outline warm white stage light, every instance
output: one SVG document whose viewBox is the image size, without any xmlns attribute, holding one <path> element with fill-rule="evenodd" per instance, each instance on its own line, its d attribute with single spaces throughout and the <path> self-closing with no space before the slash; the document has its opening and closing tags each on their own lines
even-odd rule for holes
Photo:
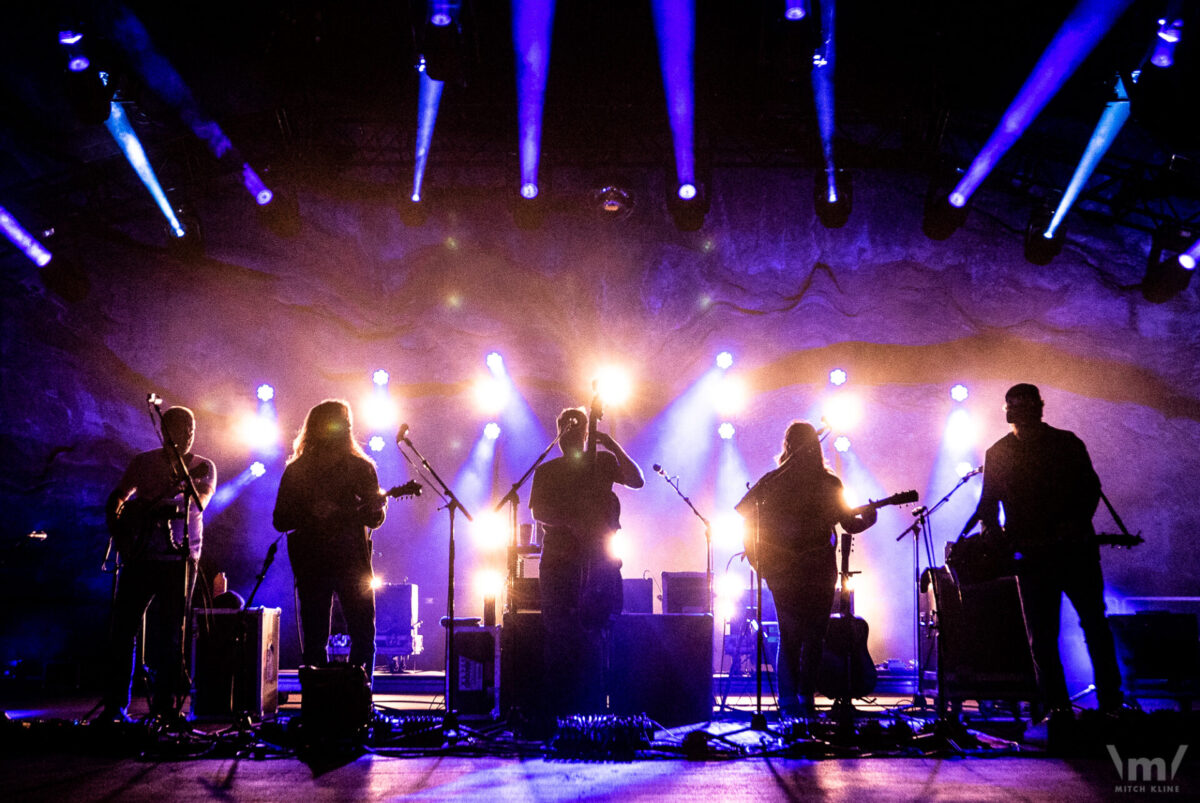
<svg viewBox="0 0 1200 803">
<path fill-rule="evenodd" d="M 485 362 L 490 371 L 494 374 L 498 375 L 504 372 L 504 361 L 502 356 L 497 352 L 491 352 L 485 357 Z"/>
<path fill-rule="evenodd" d="M 376 393 L 365 399 L 362 404 L 362 420 L 367 429 L 375 431 L 392 429 L 396 425 L 399 415 L 398 404 L 387 395 L 382 393 Z"/>
<path fill-rule="evenodd" d="M 746 531 L 746 522 L 737 512 L 729 511 L 715 515 L 712 521 L 714 546 L 718 548 L 733 551 L 740 551 L 743 547 L 743 537 Z"/>
<path fill-rule="evenodd" d="M 846 391 L 841 391 L 827 397 L 823 406 L 823 416 L 833 430 L 839 432 L 851 431 L 859 422 L 862 416 L 862 402 L 858 396 Z"/>
<path fill-rule="evenodd" d="M 372 590 L 377 590 L 381 588 L 384 584 L 383 579 L 380 575 L 373 575 L 369 582 L 369 585 Z"/>
<path fill-rule="evenodd" d="M 719 378 L 713 386 L 712 397 L 713 406 L 718 415 L 727 417 L 739 414 L 745 407 L 748 396 L 748 392 L 745 381 L 740 377 L 726 375 Z"/>
<path fill-rule="evenodd" d="M 493 569 L 481 569 L 474 574 L 474 586 L 476 593 L 486 599 L 496 599 L 503 592 L 505 585 L 504 575 L 500 571 Z"/>
<path fill-rule="evenodd" d="M 486 415 L 494 415 L 499 413 L 504 409 L 509 397 L 508 385 L 498 378 L 491 376 L 481 376 L 475 381 L 474 394 L 477 409 Z"/>
<path fill-rule="evenodd" d="M 732 439 L 735 433 L 735 429 L 733 424 L 729 422 L 723 422 L 718 428 L 718 433 L 721 439 L 726 440 Z"/>
<path fill-rule="evenodd" d="M 955 452 L 967 449 L 975 445 L 978 435 L 978 428 L 966 409 L 959 408 L 952 412 L 947 422 L 944 440 L 945 447 Z"/>
<path fill-rule="evenodd" d="M 628 372 L 620 367 L 610 365 L 602 368 L 598 371 L 595 380 L 598 393 L 603 403 L 607 406 L 621 406 L 632 396 L 632 380 Z"/>
<path fill-rule="evenodd" d="M 631 545 L 630 540 L 623 531 L 618 531 L 609 536 L 608 548 L 608 552 L 611 558 L 624 562 L 628 559 L 631 549 Z"/>
<path fill-rule="evenodd" d="M 256 450 L 266 450 L 278 445 L 280 434 L 277 422 L 268 417 L 248 412 L 243 418 L 239 427 L 241 441 L 249 447 Z"/>
<path fill-rule="evenodd" d="M 508 516 L 492 511 L 479 513 L 471 525 L 472 541 L 480 551 L 493 552 L 504 549 L 510 540 Z"/>
</svg>

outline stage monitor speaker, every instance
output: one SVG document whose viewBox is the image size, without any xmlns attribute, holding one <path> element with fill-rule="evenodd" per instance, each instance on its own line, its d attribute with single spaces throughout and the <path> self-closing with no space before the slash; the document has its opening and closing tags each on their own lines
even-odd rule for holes
<svg viewBox="0 0 1200 803">
<path fill-rule="evenodd" d="M 623 602 L 622 613 L 628 613 L 649 614 L 653 613 L 653 582 L 651 578 L 626 578 L 622 580 L 623 586 Z"/>
<path fill-rule="evenodd" d="M 191 715 L 197 719 L 223 719 L 242 712 L 257 720 L 276 712 L 278 704 L 278 654 L 280 609 L 255 607 L 244 611 L 225 609 L 196 609 L 193 613 L 193 681 Z M 243 626 L 244 640 L 237 638 Z"/>
<path fill-rule="evenodd" d="M 937 568 L 933 584 L 937 609 L 939 678 L 943 685 L 939 692 L 949 699 L 1003 699 L 1036 700 L 1040 698 L 1016 578 L 1009 577 L 961 586 L 955 583 L 952 574 L 944 568 Z"/>
<path fill-rule="evenodd" d="M 664 614 L 702 614 L 709 612 L 709 595 L 707 575 L 703 572 L 662 572 L 663 605 L 662 610 Z"/>
<path fill-rule="evenodd" d="M 501 634 L 501 681 L 500 708 L 505 715 L 514 714 L 515 720 L 531 722 L 541 718 L 549 711 L 543 652 L 545 637 L 542 613 L 509 613 L 504 616 Z"/>
<path fill-rule="evenodd" d="M 1153 691 L 1156 684 L 1164 691 L 1189 689 L 1193 694 L 1200 692 L 1200 665 L 1197 618 L 1195 614 L 1158 611 L 1144 611 L 1131 615 L 1112 615 L 1107 617 L 1113 633 L 1118 658 L 1126 688 L 1136 695 L 1140 691 Z M 1148 681 L 1160 681 L 1152 685 Z"/>
<path fill-rule="evenodd" d="M 500 709 L 501 662 L 500 657 L 500 629 L 496 627 L 471 626 L 458 623 L 454 630 L 455 662 L 457 670 L 447 673 L 447 692 L 452 690 L 455 708 L 459 714 L 470 717 L 498 717 Z"/>
<path fill-rule="evenodd" d="M 302 738 L 306 744 L 358 738 L 369 724 L 372 704 L 372 691 L 363 667 L 355 664 L 335 664 L 325 667 L 300 666 Z"/>
<path fill-rule="evenodd" d="M 652 720 L 666 727 L 709 721 L 712 717 L 713 617 L 708 614 L 670 614 L 662 615 L 624 614 L 616 619 L 612 631 L 612 646 L 609 695 L 611 708 L 617 714 L 645 714 Z"/>
</svg>

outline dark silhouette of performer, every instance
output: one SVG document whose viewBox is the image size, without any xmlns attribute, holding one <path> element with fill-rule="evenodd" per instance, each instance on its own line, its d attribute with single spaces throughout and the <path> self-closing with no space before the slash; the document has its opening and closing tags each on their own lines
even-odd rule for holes
<svg viewBox="0 0 1200 803">
<path fill-rule="evenodd" d="M 542 526 L 543 547 L 539 570 L 541 603 L 545 633 L 545 664 L 552 714 L 599 713 L 605 709 L 605 633 L 612 617 L 620 613 L 623 600 L 619 561 L 609 555 L 610 536 L 619 529 L 619 501 L 611 489 L 615 482 L 635 489 L 645 485 L 641 469 L 615 440 L 605 433 L 595 432 L 595 443 L 607 451 L 587 450 L 588 415 L 582 408 L 567 408 L 557 419 L 561 457 L 545 462 L 534 474 L 530 503 L 532 515 Z"/>
<path fill-rule="evenodd" d="M 147 639 L 146 661 L 154 670 L 150 715 L 168 719 L 176 718 L 188 689 L 184 655 L 184 638 L 203 537 L 203 519 L 199 506 L 185 498 L 185 481 L 177 468 L 175 455 L 169 446 L 136 454 L 107 500 L 106 514 L 120 558 L 114 600 L 105 683 L 103 721 L 127 721 L 135 657 L 135 647 L 151 602 L 157 599 L 157 613 L 150 618 L 157 631 Z M 216 468 L 212 461 L 191 452 L 195 433 L 195 416 L 189 408 L 176 406 L 162 412 L 163 436 L 173 444 L 191 476 L 202 506 L 207 504 L 216 487 Z M 184 548 L 185 523 L 187 544 Z"/>
<path fill-rule="evenodd" d="M 1001 542 L 1015 557 L 1026 624 L 1043 700 L 1051 710 L 1070 712 L 1070 702 L 1058 648 L 1062 594 L 1066 593 L 1078 613 L 1092 664 L 1100 709 L 1110 711 L 1121 708 L 1123 696 L 1113 640 L 1106 618 L 1101 567 L 1092 519 L 1100 499 L 1100 483 L 1085 446 L 1074 433 L 1052 427 L 1042 421 L 1044 404 L 1036 385 L 1018 384 L 1009 389 L 1005 397 L 1006 419 L 1013 430 L 986 451 L 982 493 L 978 511 L 985 537 Z M 1001 505 L 1005 516 L 1003 530 L 998 519 Z"/>
<path fill-rule="evenodd" d="M 745 543 L 748 557 L 773 594 L 779 623 L 780 645 L 778 668 L 780 709 L 793 716 L 812 716 L 814 695 L 823 655 L 823 643 L 833 604 L 837 572 L 835 524 L 853 534 L 863 531 L 877 522 L 876 510 L 854 516 L 843 496 L 843 483 L 825 465 L 816 428 L 802 420 L 788 424 L 777 460 L 778 467 L 764 475 L 734 507 L 746 520 Z"/>
<path fill-rule="evenodd" d="M 325 649 L 330 633 L 333 594 L 339 598 L 351 641 L 349 662 L 363 667 L 368 680 L 373 676 L 375 648 L 375 594 L 371 584 L 373 576 L 370 530 L 383 524 L 387 499 L 379 487 L 375 465 L 354 439 L 351 411 L 346 401 L 326 399 L 312 408 L 294 442 L 292 454 L 282 477 L 273 514 L 274 528 L 288 532 L 288 552 L 295 579 L 302 635 L 302 660 L 305 665 L 319 667 L 328 664 Z"/>
</svg>

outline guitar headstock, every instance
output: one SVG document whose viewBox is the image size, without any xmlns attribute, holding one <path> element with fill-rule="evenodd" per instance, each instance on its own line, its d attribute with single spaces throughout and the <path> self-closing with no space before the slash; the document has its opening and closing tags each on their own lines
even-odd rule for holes
<svg viewBox="0 0 1200 803">
<path fill-rule="evenodd" d="M 414 479 L 401 485 L 396 486 L 385 492 L 386 497 L 397 498 L 420 496 L 422 488 L 421 484 Z"/>
<path fill-rule="evenodd" d="M 915 503 L 919 500 L 919 493 L 915 490 L 908 490 L 894 494 L 876 504 L 882 505 L 903 505 Z"/>
</svg>

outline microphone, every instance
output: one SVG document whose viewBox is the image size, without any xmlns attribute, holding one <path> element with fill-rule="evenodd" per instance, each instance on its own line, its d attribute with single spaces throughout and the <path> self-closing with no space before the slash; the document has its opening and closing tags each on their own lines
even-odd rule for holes
<svg viewBox="0 0 1200 803">
<path fill-rule="evenodd" d="M 410 429 L 409 425 L 406 423 L 402 423 L 397 433 L 396 438 L 397 445 L 401 442 L 410 443 L 407 435 Z"/>
<path fill-rule="evenodd" d="M 657 473 L 661 475 L 666 476 L 664 471 L 661 465 L 656 463 L 652 465 L 652 469 Z"/>
<path fill-rule="evenodd" d="M 150 392 L 147 397 L 147 403 L 156 407 L 160 407 L 163 403 L 163 399 L 155 394 L 156 393 Z"/>
<path fill-rule="evenodd" d="M 964 480 L 969 478 L 984 473 L 984 467 L 980 466 L 964 474 L 962 477 Z"/>
</svg>

